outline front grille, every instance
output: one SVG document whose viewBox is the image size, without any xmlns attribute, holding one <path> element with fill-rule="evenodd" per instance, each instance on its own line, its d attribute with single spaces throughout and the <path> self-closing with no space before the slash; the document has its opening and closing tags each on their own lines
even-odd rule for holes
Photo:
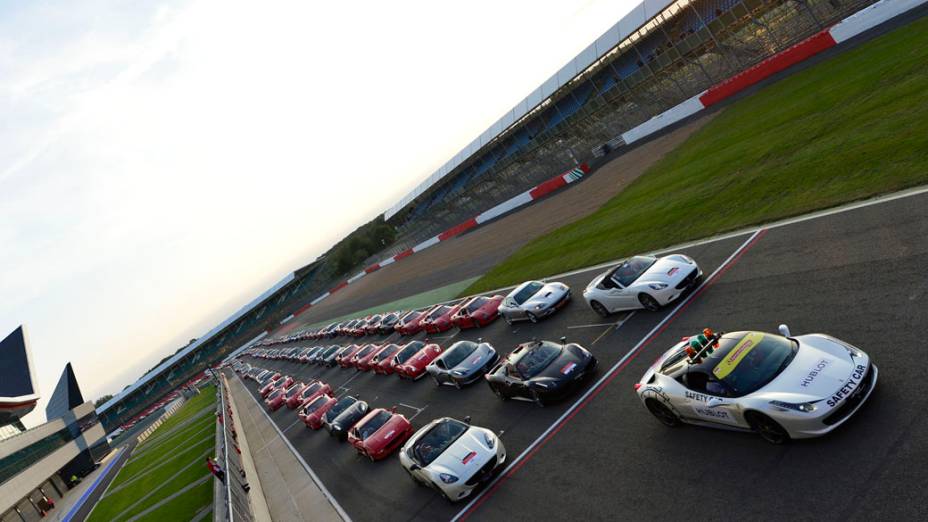
<svg viewBox="0 0 928 522">
<path fill-rule="evenodd" d="M 466 483 L 467 486 L 474 486 L 486 480 L 492 475 L 497 463 L 497 459 L 494 457 L 478 470 Z"/>
<path fill-rule="evenodd" d="M 824 425 L 833 425 L 843 420 L 851 414 L 860 404 L 866 395 L 872 384 L 873 376 L 872 367 L 870 367 L 858 387 L 853 394 L 848 397 L 840 407 L 823 419 Z"/>
<path fill-rule="evenodd" d="M 695 268 L 675 287 L 677 290 L 681 290 L 690 286 L 695 282 L 699 270 Z"/>
</svg>

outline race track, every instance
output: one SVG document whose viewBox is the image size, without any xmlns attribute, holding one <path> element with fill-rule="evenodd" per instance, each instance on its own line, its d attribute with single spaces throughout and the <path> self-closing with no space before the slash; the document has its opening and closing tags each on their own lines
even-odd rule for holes
<svg viewBox="0 0 928 522">
<path fill-rule="evenodd" d="M 563 335 L 591 350 L 600 360 L 599 372 L 589 386 L 564 403 L 542 408 L 529 403 L 500 401 L 483 382 L 461 390 L 437 387 L 427 378 L 413 383 L 390 377 L 245 357 L 246 362 L 284 371 L 304 380 L 317 377 L 331 384 L 338 394 L 358 395 L 375 406 L 395 406 L 419 427 L 435 417 L 471 415 L 474 424 L 502 431 L 511 466 L 469 503 L 448 504 L 434 492 L 413 484 L 395 458 L 373 464 L 325 433 L 306 429 L 290 409 L 269 414 L 353 520 L 446 520 L 459 516 L 477 520 L 750 519 L 925 519 L 928 515 L 924 502 L 928 463 L 925 412 L 928 403 L 921 362 L 925 344 L 919 332 L 928 319 L 928 194 L 919 194 L 684 248 L 710 276 L 701 288 L 658 313 L 639 312 L 611 317 L 608 325 L 585 306 L 579 293 L 599 269 L 559 278 L 573 288 L 575 301 L 545 322 L 509 327 L 501 320 L 482 330 L 454 331 L 434 339 L 445 347 L 457 340 L 483 338 L 504 354 L 532 337 L 556 340 Z M 775 447 L 755 435 L 686 426 L 672 429 L 659 424 L 640 404 L 631 387 L 655 358 L 678 339 L 708 326 L 718 330 L 760 329 L 775 332 L 778 323 L 788 323 L 794 334 L 823 332 L 851 342 L 868 352 L 880 369 L 880 381 L 869 403 L 831 436 Z"/>
</svg>

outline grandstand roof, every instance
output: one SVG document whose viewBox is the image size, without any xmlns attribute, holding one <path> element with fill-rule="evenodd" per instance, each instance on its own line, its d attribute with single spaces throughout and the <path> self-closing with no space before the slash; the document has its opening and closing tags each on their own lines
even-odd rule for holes
<svg viewBox="0 0 928 522">
<path fill-rule="evenodd" d="M 290 273 L 286 277 L 241 308 L 228 318 L 191 344 L 175 354 L 144 375 L 138 380 L 117 394 L 99 408 L 98 412 L 103 412 L 152 380 L 186 356 L 211 339 L 266 300 L 271 297 L 279 290 L 297 278 L 295 273 Z"/>
<path fill-rule="evenodd" d="M 544 82 L 457 154 L 384 213 L 384 219 L 389 219 L 426 192 L 485 146 L 512 127 L 519 124 L 522 118 L 547 101 L 562 87 L 579 75 L 676 0 L 644 0 L 558 71 Z"/>
</svg>

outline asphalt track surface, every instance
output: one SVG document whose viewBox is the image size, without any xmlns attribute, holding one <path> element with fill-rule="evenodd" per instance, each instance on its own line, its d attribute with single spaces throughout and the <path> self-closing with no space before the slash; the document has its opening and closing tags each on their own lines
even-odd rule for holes
<svg viewBox="0 0 928 522">
<path fill-rule="evenodd" d="M 559 279 L 572 287 L 575 299 L 559 313 L 540 323 L 510 327 L 500 320 L 482 330 L 452 331 L 432 339 L 446 346 L 457 340 L 483 338 L 503 353 L 532 338 L 556 339 L 564 335 L 590 349 L 600 359 L 599 371 L 586 389 L 562 403 L 543 408 L 524 402 L 502 402 L 481 382 L 462 390 L 370 374 L 245 357 L 251 363 L 284 371 L 304 380 L 317 377 L 331 384 L 339 395 L 354 394 L 376 406 L 395 406 L 419 427 L 439 416 L 471 417 L 476 425 L 502 431 L 510 467 L 471 500 L 451 505 L 431 490 L 413 484 L 395 457 L 373 464 L 325 433 L 307 430 L 289 409 L 269 414 L 353 520 L 447 520 L 455 517 L 492 520 L 663 519 L 685 517 L 695 519 L 926 519 L 925 495 L 928 470 L 925 412 L 928 405 L 924 373 L 925 344 L 921 330 L 928 320 L 928 194 L 921 194 L 685 248 L 709 276 L 702 287 L 660 312 L 613 316 L 606 322 L 587 309 L 579 294 L 596 271 L 576 274 Z M 826 437 L 773 447 L 755 435 L 695 427 L 667 428 L 655 421 L 639 402 L 632 387 L 655 358 L 680 338 L 708 327 L 725 331 L 752 329 L 775 331 L 778 323 L 788 323 L 794 334 L 825 332 L 867 350 L 880 369 L 880 380 L 870 400 L 853 418 Z"/>
</svg>

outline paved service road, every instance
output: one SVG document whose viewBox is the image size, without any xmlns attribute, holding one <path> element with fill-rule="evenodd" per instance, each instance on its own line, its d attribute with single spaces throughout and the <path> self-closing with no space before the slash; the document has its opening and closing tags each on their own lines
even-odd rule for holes
<svg viewBox="0 0 928 522">
<path fill-rule="evenodd" d="M 564 335 L 590 349 L 600 360 L 599 372 L 586 391 L 562 403 L 544 409 L 526 402 L 501 402 L 483 382 L 461 390 L 437 387 L 428 379 L 413 383 L 390 377 L 248 358 L 252 364 L 282 369 L 303 379 L 319 378 L 376 406 L 398 406 L 419 427 L 435 417 L 471 415 L 475 424 L 502 431 L 512 466 L 470 503 L 448 504 L 434 492 L 412 483 L 395 458 L 372 464 L 322 432 L 308 431 L 289 409 L 269 414 L 354 520 L 437 520 L 459 516 L 480 519 L 565 519 L 770 518 L 842 520 L 848 518 L 926 519 L 924 480 L 928 477 L 928 446 L 925 442 L 926 387 L 922 375 L 925 344 L 920 329 L 928 320 L 928 195 L 921 194 L 683 249 L 712 277 L 684 303 L 655 313 L 641 312 L 611 318 L 611 326 L 587 309 L 579 294 L 595 273 L 582 273 L 560 279 L 574 289 L 575 301 L 547 321 L 510 327 L 500 320 L 486 328 L 434 338 L 445 347 L 455 340 L 482 337 L 504 353 L 531 337 L 556 339 Z M 880 369 L 880 382 L 866 407 L 830 436 L 776 447 L 753 435 L 686 426 L 672 430 L 659 424 L 639 403 L 631 387 L 655 358 L 678 339 L 708 326 L 718 330 L 760 329 L 774 332 L 779 323 L 788 323 L 794 333 L 825 332 L 853 343 L 868 352 Z"/>
</svg>

